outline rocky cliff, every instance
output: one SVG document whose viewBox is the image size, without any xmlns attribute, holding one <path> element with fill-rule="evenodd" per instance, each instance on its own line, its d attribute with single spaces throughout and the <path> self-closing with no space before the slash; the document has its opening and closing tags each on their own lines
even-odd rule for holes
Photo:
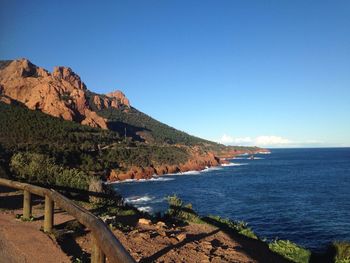
<svg viewBox="0 0 350 263">
<path fill-rule="evenodd" d="M 31 110 L 37 110 L 52 116 L 94 127 L 111 130 L 111 132 L 102 132 L 98 129 L 93 129 L 99 136 L 88 137 L 86 133 L 80 140 L 75 136 L 73 141 L 66 144 L 71 131 L 65 131 L 64 141 L 57 142 L 55 154 L 66 155 L 72 145 L 75 145 L 74 156 L 78 159 L 68 158 L 70 167 L 82 168 L 90 172 L 103 174 L 112 181 L 117 180 L 151 178 L 154 174 L 158 175 L 204 169 L 225 162 L 225 158 L 229 158 L 242 153 L 254 153 L 263 149 L 251 147 L 229 147 L 199 138 L 178 130 L 158 121 L 130 106 L 128 98 L 120 91 L 116 91 L 103 95 L 90 91 L 80 77 L 69 67 L 56 67 L 50 72 L 33 64 L 27 59 L 0 61 L 0 101 L 10 105 L 6 117 L 14 116 L 12 122 L 0 122 L 9 125 L 14 122 L 18 124 L 9 133 L 8 137 L 13 137 L 13 133 L 18 135 L 14 147 L 19 147 L 19 138 L 23 138 L 22 143 L 28 149 L 29 144 L 33 144 L 33 149 L 37 149 L 46 135 L 34 133 L 41 124 L 37 124 L 37 120 L 46 120 L 48 126 L 51 121 L 47 120 L 43 116 L 36 116 L 36 111 L 24 118 L 21 113 L 23 109 L 22 104 Z M 53 118 L 51 130 L 55 135 L 56 130 L 62 130 L 59 125 L 54 125 L 55 121 L 63 121 Z M 28 127 L 26 134 L 22 134 L 23 127 Z M 25 120 L 32 115 L 33 121 Z M 47 145 L 40 147 L 47 150 Z M 9 139 L 2 137 L 8 143 Z M 82 158 L 86 162 L 79 162 Z M 52 145 L 51 140 L 48 145 Z"/>
<path fill-rule="evenodd" d="M 189 155 L 188 161 L 182 163 L 170 165 L 166 164 L 154 165 L 146 167 L 137 166 L 127 167 L 124 171 L 120 169 L 112 169 L 108 177 L 109 181 L 121 181 L 131 179 L 149 179 L 156 175 L 160 176 L 168 174 L 181 173 L 189 171 L 200 171 L 206 168 L 214 167 L 219 165 L 228 163 L 227 159 L 231 159 L 241 154 L 255 154 L 261 152 L 269 152 L 268 150 L 259 148 L 254 148 L 243 150 L 235 150 L 229 147 L 228 146 L 226 150 L 219 153 L 214 151 L 204 151 L 199 146 L 192 147 L 180 146 L 176 146 L 179 147 L 186 148 Z"/>
<path fill-rule="evenodd" d="M 157 175 L 161 176 L 161 175 L 177 173 L 185 172 L 190 171 L 198 171 L 202 170 L 206 168 L 220 165 L 220 159 L 211 152 L 203 152 L 200 147 L 196 147 L 176 146 L 181 147 L 186 149 L 190 157 L 186 162 L 171 165 L 167 164 L 158 164 L 146 167 L 134 166 L 130 168 L 126 169 L 126 171 L 118 170 L 111 170 L 109 177 L 109 181 L 122 181 L 128 179 L 149 179 L 153 177 L 151 176 Z"/>
<path fill-rule="evenodd" d="M 68 120 L 75 121 L 85 125 L 107 129 L 107 120 L 96 113 L 89 102 L 88 97 L 90 93 L 85 84 L 77 74 L 70 67 L 55 67 L 52 73 L 44 69 L 33 64 L 28 59 L 20 59 L 2 63 L 0 69 L 0 100 L 6 103 L 10 103 L 14 100 L 22 103 L 30 109 L 36 109 L 50 115 Z M 99 109 L 106 108 L 118 108 L 123 107 L 130 108 L 130 102 L 121 91 L 116 91 L 106 95 L 94 95 L 93 100 L 94 106 Z"/>
</svg>

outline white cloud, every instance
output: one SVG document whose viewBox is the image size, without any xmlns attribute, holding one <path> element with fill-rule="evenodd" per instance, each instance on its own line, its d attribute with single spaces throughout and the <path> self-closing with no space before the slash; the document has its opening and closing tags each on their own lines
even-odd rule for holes
<svg viewBox="0 0 350 263">
<path fill-rule="evenodd" d="M 293 144 L 293 142 L 289 139 L 278 136 L 271 135 L 269 136 L 258 136 L 254 138 L 250 137 L 238 137 L 236 138 L 232 136 L 225 134 L 217 141 L 220 143 L 228 145 L 237 145 L 254 146 L 269 147 L 288 146 Z"/>
<path fill-rule="evenodd" d="M 226 134 L 225 134 L 218 140 L 213 140 L 226 145 L 247 146 L 255 146 L 268 148 L 281 147 L 279 148 L 300 147 L 317 147 L 334 146 L 334 144 L 330 145 L 318 140 L 313 139 L 300 141 L 292 140 L 284 137 L 273 135 L 264 135 L 253 137 L 245 136 L 247 137 L 236 137 Z M 343 145 L 337 145 L 338 146 L 345 146 Z M 347 146 L 349 145 L 344 145 Z"/>
<path fill-rule="evenodd" d="M 263 146 L 272 146 L 277 145 L 275 146 L 282 145 L 287 145 L 292 143 L 290 140 L 282 137 L 276 136 L 259 136 L 255 138 L 256 145 Z"/>
<path fill-rule="evenodd" d="M 225 134 L 218 140 L 220 143 L 227 144 L 234 144 L 251 143 L 253 141 L 251 137 L 247 137 L 235 138 L 231 136 Z"/>
</svg>

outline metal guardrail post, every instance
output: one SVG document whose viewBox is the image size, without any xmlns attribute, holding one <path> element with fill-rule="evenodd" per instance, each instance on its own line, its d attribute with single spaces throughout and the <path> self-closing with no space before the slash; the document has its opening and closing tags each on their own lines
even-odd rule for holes
<svg viewBox="0 0 350 263">
<path fill-rule="evenodd" d="M 29 220 L 32 214 L 32 207 L 31 198 L 31 194 L 28 190 L 24 190 L 23 195 L 23 219 L 25 219 Z"/>
<path fill-rule="evenodd" d="M 44 223 L 44 232 L 51 232 L 53 227 L 54 219 L 54 203 L 53 201 L 49 196 L 45 195 L 45 206 Z"/>
</svg>

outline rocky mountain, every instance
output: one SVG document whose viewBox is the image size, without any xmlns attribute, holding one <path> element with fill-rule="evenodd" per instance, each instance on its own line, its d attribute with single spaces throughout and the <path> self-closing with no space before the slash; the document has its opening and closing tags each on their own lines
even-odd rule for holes
<svg viewBox="0 0 350 263">
<path fill-rule="evenodd" d="M 76 173 L 96 174 L 110 180 L 141 179 L 163 174 L 203 169 L 207 167 L 219 165 L 225 159 L 244 152 L 254 153 L 263 149 L 251 147 L 229 147 L 193 136 L 160 122 L 132 107 L 129 100 L 120 90 L 106 94 L 97 94 L 89 90 L 79 76 L 71 69 L 67 67 L 55 67 L 51 73 L 44 69 L 33 64 L 26 59 L 8 61 L 0 61 L 0 150 L 0 166 L 6 171 L 12 170 L 20 176 L 31 178 L 32 168 L 44 161 L 50 164 L 57 173 L 56 178 L 70 174 L 73 168 Z M 74 181 L 78 177 L 70 176 Z M 36 178 L 38 171 L 32 175 Z M 41 183 L 46 182 L 45 177 Z"/>
<path fill-rule="evenodd" d="M 106 94 L 97 94 L 87 89 L 86 85 L 76 73 L 71 68 L 59 66 L 54 68 L 52 73 L 42 68 L 35 65 L 25 58 L 16 60 L 0 61 L 0 101 L 7 103 L 19 102 L 23 104 L 28 108 L 34 110 L 39 110 L 52 116 L 94 127 L 116 131 L 122 136 L 126 136 L 138 141 L 150 143 L 162 143 L 196 145 L 199 143 L 212 143 L 184 133 L 158 121 L 132 107 L 128 98 L 119 90 Z"/>
<path fill-rule="evenodd" d="M 67 120 L 75 121 L 85 125 L 107 129 L 107 120 L 93 111 L 87 97 L 91 95 L 85 84 L 77 74 L 69 67 L 55 67 L 52 73 L 44 69 L 33 64 L 28 59 L 20 59 L 11 61 L 2 61 L 0 69 L 0 93 L 3 101 L 9 103 L 13 100 L 19 101 L 30 109 L 40 110 L 47 114 Z M 113 108 L 118 109 L 122 107 L 130 108 L 130 102 L 121 91 L 115 91 L 104 96 L 96 95 L 93 96 L 93 104 L 98 109 L 104 109 Z"/>
</svg>

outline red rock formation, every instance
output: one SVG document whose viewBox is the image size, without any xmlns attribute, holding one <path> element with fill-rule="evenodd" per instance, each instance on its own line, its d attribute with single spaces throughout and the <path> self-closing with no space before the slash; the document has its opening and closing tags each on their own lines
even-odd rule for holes
<svg viewBox="0 0 350 263">
<path fill-rule="evenodd" d="M 154 175 L 160 175 L 169 174 L 182 172 L 193 171 L 198 171 L 202 170 L 206 168 L 220 165 L 220 161 L 213 153 L 209 152 L 198 154 L 196 147 L 193 148 L 188 148 L 188 151 L 190 151 L 191 155 L 190 159 L 186 162 L 181 164 L 175 165 L 169 165 L 163 164 L 153 167 L 135 167 L 135 166 L 128 168 L 126 172 L 115 170 L 110 171 L 109 179 L 111 181 L 122 181 L 128 179 L 150 179 Z"/>
<path fill-rule="evenodd" d="M 191 156 L 187 162 L 176 165 L 171 165 L 163 164 L 152 167 L 136 167 L 134 166 L 130 168 L 126 167 L 127 173 L 120 170 L 112 170 L 109 175 L 109 181 L 121 181 L 129 179 L 150 179 L 154 175 L 163 176 L 161 175 L 169 174 L 185 172 L 190 171 L 200 171 L 206 168 L 218 166 L 224 163 L 228 163 L 225 158 L 233 158 L 238 155 L 245 153 L 254 154 L 260 152 L 268 152 L 268 150 L 259 148 L 255 150 L 243 150 L 235 151 L 231 149 L 227 149 L 224 153 L 221 153 L 223 157 L 218 157 L 212 152 L 201 152 L 200 147 L 195 146 L 191 148 L 187 148 Z M 180 145 L 177 147 L 185 147 Z"/>
<path fill-rule="evenodd" d="M 37 109 L 50 115 L 68 120 L 80 122 L 82 124 L 94 127 L 107 128 L 106 120 L 93 111 L 89 105 L 87 97 L 87 90 L 86 86 L 79 76 L 67 67 L 55 67 L 51 75 L 47 70 L 36 66 L 26 59 L 13 60 L 8 66 L 0 69 L 0 93 L 3 95 L 1 100 L 7 103 L 11 103 L 10 99 L 18 101 L 24 104 L 30 109 Z M 94 95 L 93 102 L 98 109 L 113 107 L 117 108 L 123 105 L 130 107 L 129 101 L 122 92 L 117 91 L 108 96 Z"/>
<path fill-rule="evenodd" d="M 112 103 L 114 103 L 114 106 L 113 104 L 110 106 L 114 107 L 118 107 L 118 103 L 116 102 L 120 101 L 120 103 L 129 107 L 130 107 L 130 103 L 128 99 L 126 97 L 124 93 L 118 90 L 107 94 L 106 95 L 107 97 L 112 98 Z"/>
<path fill-rule="evenodd" d="M 102 109 L 114 108 L 119 109 L 124 105 L 125 106 L 130 109 L 130 105 L 129 101 L 122 92 L 118 91 L 116 91 L 111 93 L 110 93 L 103 97 L 96 95 L 93 98 L 93 102 L 97 109 L 101 110 Z M 115 95 L 109 95 L 111 94 L 115 94 Z M 117 96 L 116 94 L 120 94 L 118 95 Z"/>
<path fill-rule="evenodd" d="M 71 68 L 59 66 L 60 67 L 55 67 L 52 73 L 52 76 L 60 80 L 64 80 L 71 84 L 74 87 L 78 89 L 86 90 L 86 85 L 82 82 L 80 78 L 77 74 L 73 72 Z"/>
</svg>

